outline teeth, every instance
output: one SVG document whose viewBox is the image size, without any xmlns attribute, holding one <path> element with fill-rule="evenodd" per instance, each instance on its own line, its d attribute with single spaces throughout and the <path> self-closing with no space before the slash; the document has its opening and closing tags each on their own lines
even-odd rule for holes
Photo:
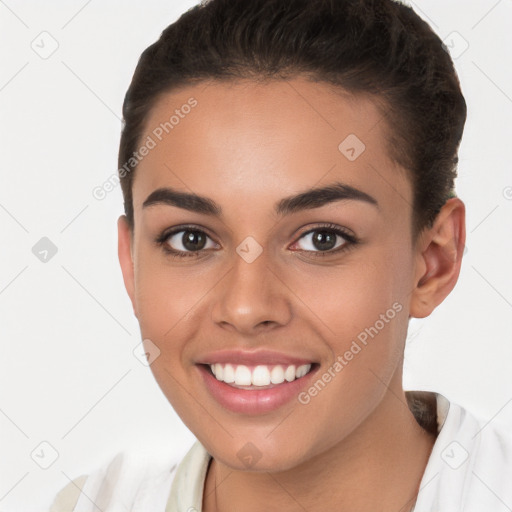
<svg viewBox="0 0 512 512">
<path fill-rule="evenodd" d="M 220 380 L 224 379 L 223 378 L 223 369 L 222 365 L 217 363 L 214 367 L 214 374 L 219 377 L 217 378 Z"/>
<path fill-rule="evenodd" d="M 274 384 L 280 384 L 284 382 L 284 372 L 283 367 L 279 366 L 275 366 L 270 373 L 270 379 L 273 385 Z"/>
<path fill-rule="evenodd" d="M 271 367 L 264 365 L 258 365 L 251 369 L 248 366 L 216 363 L 209 366 L 217 380 L 238 386 L 253 386 L 264 387 L 273 384 L 281 384 L 286 381 L 291 382 L 306 375 L 310 371 L 312 364 L 307 364 L 297 367 L 294 365 L 283 366 L 279 365 Z"/>
<path fill-rule="evenodd" d="M 268 367 L 262 365 L 258 365 L 252 373 L 251 381 L 253 385 L 258 386 L 266 386 L 270 384 L 270 373 Z"/>
<path fill-rule="evenodd" d="M 303 365 L 299 367 L 298 367 L 296 371 L 296 378 L 298 378 L 302 377 L 307 374 L 311 367 L 311 365 Z"/>
<path fill-rule="evenodd" d="M 234 379 L 234 383 L 238 385 L 251 385 L 251 372 L 248 367 L 243 365 L 238 365 L 235 371 Z M 217 378 L 222 381 L 222 374 Z M 216 367 L 217 370 L 217 364 Z"/>
<path fill-rule="evenodd" d="M 285 379 L 289 382 L 295 380 L 295 372 L 296 374 L 295 366 L 291 365 L 285 370 L 284 375 Z"/>
<path fill-rule="evenodd" d="M 235 381 L 235 371 L 232 365 L 228 364 L 224 366 L 223 379 L 223 381 L 227 383 L 234 383 Z"/>
</svg>

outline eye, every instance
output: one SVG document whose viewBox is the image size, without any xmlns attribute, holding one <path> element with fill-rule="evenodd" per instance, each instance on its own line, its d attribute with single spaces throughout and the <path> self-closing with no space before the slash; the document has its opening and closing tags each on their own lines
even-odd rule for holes
<svg viewBox="0 0 512 512">
<path fill-rule="evenodd" d="M 211 239 L 203 230 L 193 226 L 182 226 L 166 230 L 156 239 L 156 243 L 161 246 L 166 253 L 172 257 L 199 257 L 203 251 L 210 249 L 217 249 L 221 247 Z M 328 224 L 330 225 L 319 226 L 305 233 L 293 244 L 292 249 L 297 245 L 299 251 L 313 253 L 317 256 L 324 256 L 343 251 L 358 242 L 355 236 L 339 226 Z"/>
<path fill-rule="evenodd" d="M 167 230 L 158 237 L 157 243 L 162 246 L 165 251 L 173 256 L 180 257 L 199 256 L 199 253 L 204 250 L 218 248 L 218 245 L 202 230 L 192 227 L 181 227 Z"/>
<path fill-rule="evenodd" d="M 335 225 L 327 225 L 325 226 L 319 226 L 303 234 L 294 245 L 298 245 L 301 251 L 317 253 L 322 256 L 326 253 L 330 254 L 339 252 L 357 243 L 356 237 L 345 230 Z"/>
</svg>

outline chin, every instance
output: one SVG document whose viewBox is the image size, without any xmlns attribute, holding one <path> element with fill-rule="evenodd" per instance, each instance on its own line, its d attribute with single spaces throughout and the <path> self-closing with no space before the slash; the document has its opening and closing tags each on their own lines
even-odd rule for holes
<svg viewBox="0 0 512 512">
<path fill-rule="evenodd" d="M 207 450 L 217 461 L 235 471 L 244 471 L 256 473 L 277 472 L 281 472 L 290 470 L 305 463 L 309 457 L 304 449 L 304 445 L 301 441 L 292 442 L 290 439 L 290 445 L 283 445 L 283 442 L 270 442 L 262 436 L 261 440 L 250 441 L 247 437 L 237 440 L 232 440 L 231 445 L 233 449 L 228 452 L 226 444 L 219 446 L 210 445 L 203 444 Z M 297 446 L 302 446 L 300 452 Z"/>
</svg>

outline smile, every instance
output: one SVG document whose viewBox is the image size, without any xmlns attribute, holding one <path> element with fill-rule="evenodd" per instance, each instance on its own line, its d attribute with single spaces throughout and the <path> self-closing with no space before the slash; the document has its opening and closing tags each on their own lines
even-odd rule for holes
<svg viewBox="0 0 512 512">
<path fill-rule="evenodd" d="M 281 384 L 285 382 L 291 382 L 304 376 L 311 370 L 312 364 L 294 365 L 269 365 L 261 364 L 253 366 L 230 364 L 215 363 L 210 365 L 211 371 L 217 380 L 241 389 L 259 389 Z"/>
<path fill-rule="evenodd" d="M 233 412 L 246 415 L 259 415 L 273 412 L 297 402 L 299 394 L 310 385 L 321 366 L 317 363 L 307 363 L 301 362 L 301 364 L 258 364 L 254 365 L 229 363 L 211 363 L 195 364 L 208 395 L 221 407 Z"/>
</svg>

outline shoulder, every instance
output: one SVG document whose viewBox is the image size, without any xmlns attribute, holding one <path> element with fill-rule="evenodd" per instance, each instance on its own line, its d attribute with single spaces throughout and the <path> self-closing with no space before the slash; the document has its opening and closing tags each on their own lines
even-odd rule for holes
<svg viewBox="0 0 512 512">
<path fill-rule="evenodd" d="M 135 451 L 131 450 L 119 452 L 89 473 L 81 475 L 68 483 L 57 493 L 48 512 L 94 512 L 98 510 L 115 509 L 125 510 L 151 509 L 155 510 L 164 509 L 182 452 L 163 455 L 154 451 Z"/>
<path fill-rule="evenodd" d="M 440 509 L 447 512 L 463 510 L 467 512 L 481 512 L 482 510 L 509 511 L 512 504 L 512 488 L 510 484 L 510 475 L 512 471 L 512 436 L 509 429 L 494 419 L 487 420 L 453 401 L 448 402 L 442 395 L 438 395 L 438 404 L 446 409 L 439 433 L 430 456 L 420 487 L 416 512 L 428 512 Z"/>
<path fill-rule="evenodd" d="M 49 510 L 49 512 L 68 512 L 73 511 L 77 503 L 83 487 L 87 479 L 87 475 L 81 475 L 71 481 L 63 488 L 58 492 L 53 501 Z"/>
<path fill-rule="evenodd" d="M 460 452 L 460 459 L 451 470 L 456 471 L 466 465 L 465 470 L 466 476 L 462 499 L 463 503 L 467 503 L 466 511 L 471 512 L 484 509 L 496 511 L 509 511 L 512 504 L 512 489 L 510 477 L 512 473 L 512 438 L 511 429 L 499 423 L 495 419 L 485 420 L 461 407 L 461 425 L 460 434 L 455 433 L 451 442 L 453 446 L 448 446 L 444 454 L 445 458 L 451 458 L 452 453 Z"/>
</svg>

